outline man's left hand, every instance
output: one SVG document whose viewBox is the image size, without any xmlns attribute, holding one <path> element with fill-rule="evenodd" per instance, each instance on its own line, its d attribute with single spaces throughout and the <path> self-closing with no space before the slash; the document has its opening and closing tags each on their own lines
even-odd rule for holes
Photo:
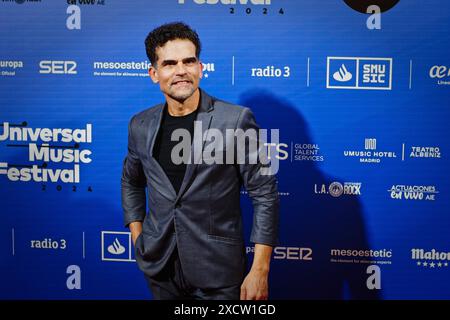
<svg viewBox="0 0 450 320">
<path fill-rule="evenodd" d="M 241 300 L 268 300 L 268 272 L 255 270 L 252 269 L 245 278 L 241 286 L 240 297 Z"/>
</svg>

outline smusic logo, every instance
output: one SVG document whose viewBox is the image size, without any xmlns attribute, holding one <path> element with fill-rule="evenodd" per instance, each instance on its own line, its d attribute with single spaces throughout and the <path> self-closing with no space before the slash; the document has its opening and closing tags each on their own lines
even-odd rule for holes
<svg viewBox="0 0 450 320">
<path fill-rule="evenodd" d="M 327 57 L 327 80 L 326 87 L 330 89 L 359 89 L 382 90 L 391 90 L 392 86 L 392 58 L 376 58 L 354 57 Z"/>
</svg>

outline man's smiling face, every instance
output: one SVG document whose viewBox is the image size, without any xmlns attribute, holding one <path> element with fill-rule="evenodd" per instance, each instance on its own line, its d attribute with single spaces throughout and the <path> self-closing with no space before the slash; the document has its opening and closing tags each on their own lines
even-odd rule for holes
<svg viewBox="0 0 450 320">
<path fill-rule="evenodd" d="M 156 47 L 156 54 L 158 58 L 156 64 L 150 68 L 149 73 L 153 81 L 160 84 L 160 88 L 163 93 L 173 99 L 181 102 L 193 95 L 198 88 L 200 80 L 202 77 L 202 65 L 196 56 L 196 47 L 190 40 L 184 39 L 176 39 L 167 42 L 161 47 Z"/>
</svg>

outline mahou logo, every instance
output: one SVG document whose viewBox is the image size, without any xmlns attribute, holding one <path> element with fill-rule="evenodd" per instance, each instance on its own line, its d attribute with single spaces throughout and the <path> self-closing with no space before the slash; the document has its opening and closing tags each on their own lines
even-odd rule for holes
<svg viewBox="0 0 450 320">
<path fill-rule="evenodd" d="M 410 250 L 412 255 L 411 259 L 416 261 L 416 266 L 421 267 L 435 269 L 444 268 L 448 267 L 448 263 L 450 259 L 450 252 L 440 252 L 434 249 L 427 251 L 423 249 L 414 248 Z"/>
</svg>

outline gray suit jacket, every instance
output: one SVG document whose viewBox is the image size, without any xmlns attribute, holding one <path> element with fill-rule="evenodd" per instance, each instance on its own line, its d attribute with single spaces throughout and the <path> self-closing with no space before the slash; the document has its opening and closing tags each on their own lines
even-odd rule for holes
<svg viewBox="0 0 450 320">
<path fill-rule="evenodd" d="M 219 288 L 242 283 L 246 268 L 246 256 L 243 235 L 240 202 L 240 188 L 243 184 L 252 200 L 254 210 L 253 223 L 250 241 L 275 246 L 278 242 L 279 199 L 275 175 L 261 175 L 259 170 L 260 164 L 188 164 L 186 170 L 183 182 L 178 194 L 174 190 L 167 176 L 159 164 L 153 157 L 153 148 L 160 125 L 164 104 L 160 104 L 134 115 L 129 123 L 128 134 L 128 154 L 124 160 L 121 184 L 125 226 L 134 221 L 143 221 L 143 231 L 136 241 L 136 260 L 141 270 L 149 277 L 155 276 L 165 265 L 175 246 L 177 246 L 184 275 L 191 284 L 199 288 Z M 259 129 L 250 109 L 230 104 L 216 99 L 201 91 L 201 100 L 196 121 L 201 121 L 203 131 L 209 128 L 219 129 L 225 135 L 225 129 Z M 148 197 L 148 214 L 146 203 L 146 188 Z"/>
</svg>

